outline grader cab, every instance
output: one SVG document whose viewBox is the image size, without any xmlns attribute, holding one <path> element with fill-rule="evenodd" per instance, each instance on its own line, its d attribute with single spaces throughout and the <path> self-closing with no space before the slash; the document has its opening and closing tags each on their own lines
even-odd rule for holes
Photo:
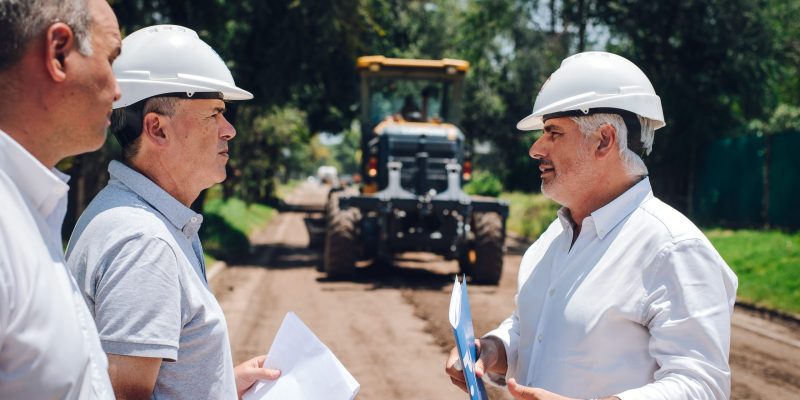
<svg viewBox="0 0 800 400">
<path fill-rule="evenodd" d="M 496 284 L 500 278 L 504 253 L 505 223 L 508 213 L 508 205 L 493 198 L 473 198 L 462 192 L 462 185 L 471 179 L 472 164 L 464 134 L 459 127 L 464 78 L 469 66 L 467 61 L 449 59 L 437 60 L 397 59 L 380 56 L 367 56 L 358 58 L 356 67 L 360 75 L 360 110 L 362 163 L 361 168 L 362 182 L 357 193 L 332 189 L 326 207 L 326 230 L 321 268 L 332 278 L 345 278 L 355 274 L 358 259 L 371 259 L 391 264 L 393 256 L 403 252 L 420 251 L 436 253 L 447 259 L 457 259 L 462 272 L 471 275 L 473 282 Z"/>
</svg>

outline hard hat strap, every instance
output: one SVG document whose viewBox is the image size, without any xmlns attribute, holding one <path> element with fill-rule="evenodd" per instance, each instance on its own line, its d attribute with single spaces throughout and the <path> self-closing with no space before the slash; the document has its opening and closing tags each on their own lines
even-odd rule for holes
<svg viewBox="0 0 800 400">
<path fill-rule="evenodd" d="M 641 125 L 636 114 L 626 110 L 615 108 L 601 107 L 582 110 L 571 110 L 547 114 L 542 117 L 543 121 L 553 118 L 570 117 L 583 117 L 598 114 L 616 114 L 621 116 L 626 126 L 628 132 L 627 143 L 627 147 L 633 152 L 641 157 L 645 156 L 641 138 Z"/>
</svg>

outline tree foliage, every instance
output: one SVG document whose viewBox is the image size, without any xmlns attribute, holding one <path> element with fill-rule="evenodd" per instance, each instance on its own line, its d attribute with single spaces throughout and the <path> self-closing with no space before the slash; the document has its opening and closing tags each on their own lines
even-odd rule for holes
<svg viewBox="0 0 800 400">
<path fill-rule="evenodd" d="M 597 1 L 595 14 L 620 40 L 611 48 L 633 60 L 645 71 L 662 99 L 667 126 L 657 134 L 653 155 L 649 163 L 656 188 L 669 202 L 685 208 L 696 159 L 710 139 L 728 135 L 746 125 L 749 119 L 762 116 L 777 104 L 770 97 L 769 82 L 776 72 L 778 43 L 773 39 L 773 26 L 765 23 L 767 12 L 760 3 L 746 0 L 729 0 L 654 2 L 646 6 L 630 0 Z"/>
<path fill-rule="evenodd" d="M 472 65 L 466 81 L 462 127 L 470 140 L 490 141 L 496 151 L 477 157 L 476 169 L 489 168 L 509 190 L 535 190 L 540 185 L 527 151 L 535 136 L 515 130 L 515 123 L 530 112 L 539 87 L 565 56 L 584 50 L 611 50 L 634 61 L 650 78 L 661 97 L 668 126 L 656 136 L 654 153 L 647 161 L 658 194 L 680 208 L 686 207 L 696 161 L 709 139 L 767 126 L 792 126 L 800 99 L 800 23 L 800 3 L 796 0 L 677 0 L 665 2 L 625 0 L 360 0 L 324 2 L 307 0 L 112 0 L 124 34 L 155 23 L 174 23 L 191 27 L 228 62 L 238 85 L 256 94 L 252 101 L 231 105 L 229 116 L 239 132 L 232 144 L 230 176 L 224 192 L 254 201 L 270 197 L 276 180 L 323 163 L 334 163 L 341 167 L 356 160 L 355 147 L 326 148 L 315 138 L 318 132 L 350 132 L 346 143 L 354 138 L 353 122 L 357 114 L 357 76 L 353 64 L 359 55 L 374 54 L 397 57 L 464 58 Z M 108 163 L 111 145 L 103 152 L 67 163 L 74 166 Z M 87 182 L 80 176 L 98 168 L 71 168 L 80 175 L 74 182 Z"/>
</svg>

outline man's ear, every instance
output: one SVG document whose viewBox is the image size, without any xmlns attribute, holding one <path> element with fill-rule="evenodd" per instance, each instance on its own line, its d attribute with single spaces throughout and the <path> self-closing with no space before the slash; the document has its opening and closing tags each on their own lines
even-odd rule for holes
<svg viewBox="0 0 800 400">
<path fill-rule="evenodd" d="M 68 25 L 58 22 L 49 26 L 46 32 L 46 68 L 51 78 L 56 82 L 62 82 L 66 79 L 67 71 L 67 57 L 73 52 L 77 50 L 73 31 Z"/>
<path fill-rule="evenodd" d="M 142 135 L 149 141 L 157 146 L 165 146 L 169 141 L 168 135 L 165 129 L 165 119 L 157 113 L 151 112 L 146 114 L 143 118 Z"/>
<path fill-rule="evenodd" d="M 598 139 L 596 152 L 597 158 L 604 158 L 611 153 L 617 146 L 617 131 L 611 124 L 604 124 L 597 130 Z"/>
</svg>

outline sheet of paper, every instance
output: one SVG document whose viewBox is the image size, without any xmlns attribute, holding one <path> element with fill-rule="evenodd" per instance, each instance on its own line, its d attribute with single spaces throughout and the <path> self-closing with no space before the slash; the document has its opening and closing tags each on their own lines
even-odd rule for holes
<svg viewBox="0 0 800 400">
<path fill-rule="evenodd" d="M 477 354 L 470 308 L 467 292 L 466 278 L 464 275 L 463 282 L 459 282 L 458 277 L 455 278 L 449 309 L 449 321 L 453 329 L 454 336 L 459 353 L 462 367 L 469 392 L 469 398 L 472 400 L 489 400 L 482 380 L 476 377 L 474 369 Z"/>
<path fill-rule="evenodd" d="M 360 387 L 358 383 L 333 354 L 294 313 L 289 312 L 285 317 L 268 352 L 264 367 L 281 370 L 281 377 L 274 381 L 259 381 L 243 396 L 243 400 L 316 400 L 320 399 L 339 400 L 352 400 L 356 395 Z"/>
</svg>

